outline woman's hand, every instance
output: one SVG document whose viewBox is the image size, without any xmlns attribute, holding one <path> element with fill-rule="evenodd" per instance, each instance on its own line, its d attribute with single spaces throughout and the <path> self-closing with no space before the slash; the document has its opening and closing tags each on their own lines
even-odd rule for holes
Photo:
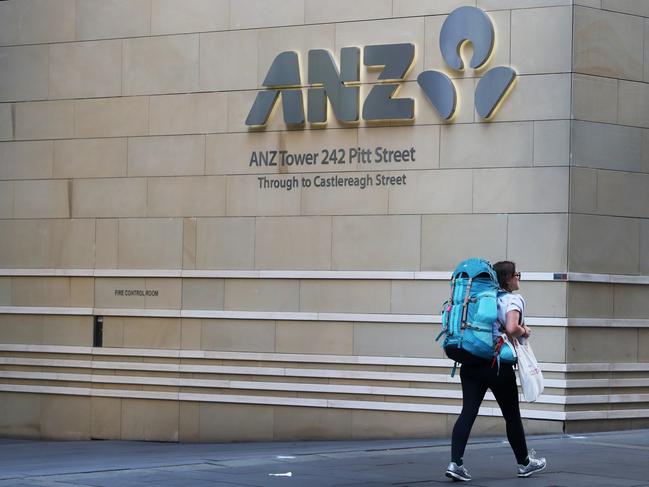
<svg viewBox="0 0 649 487">
<path fill-rule="evenodd" d="M 528 327 L 526 325 L 522 325 L 524 332 L 522 336 L 525 338 L 529 338 L 532 332 L 532 330 Z"/>
</svg>

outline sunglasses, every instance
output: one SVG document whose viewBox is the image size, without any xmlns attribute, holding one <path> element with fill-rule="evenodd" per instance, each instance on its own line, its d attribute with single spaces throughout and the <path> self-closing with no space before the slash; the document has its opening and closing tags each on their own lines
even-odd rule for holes
<svg viewBox="0 0 649 487">
<path fill-rule="evenodd" d="M 516 272 L 515 274 L 514 272 L 514 277 L 518 278 L 520 281 L 521 277 L 521 272 Z"/>
</svg>

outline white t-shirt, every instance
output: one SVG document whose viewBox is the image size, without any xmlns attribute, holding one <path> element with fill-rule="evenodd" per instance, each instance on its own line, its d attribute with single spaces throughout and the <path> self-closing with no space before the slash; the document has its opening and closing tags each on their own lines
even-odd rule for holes
<svg viewBox="0 0 649 487">
<path fill-rule="evenodd" d="M 497 319 L 493 325 L 493 333 L 494 337 L 500 336 L 502 333 L 499 328 L 506 328 L 506 315 L 508 311 L 516 310 L 520 312 L 521 318 L 520 324 L 524 324 L 524 313 L 525 303 L 523 298 L 521 295 L 512 293 L 504 293 L 497 298 Z"/>
</svg>

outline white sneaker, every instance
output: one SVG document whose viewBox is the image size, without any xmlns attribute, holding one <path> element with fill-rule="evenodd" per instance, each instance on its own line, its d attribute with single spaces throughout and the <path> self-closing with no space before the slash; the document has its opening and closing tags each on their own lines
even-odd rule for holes
<svg viewBox="0 0 649 487">
<path fill-rule="evenodd" d="M 517 471 L 518 473 L 518 477 L 529 477 L 534 473 L 542 470 L 546 468 L 547 463 L 545 458 L 535 458 L 536 453 L 534 450 L 530 450 L 528 454 L 529 461 L 528 465 L 518 465 Z"/>
<path fill-rule="evenodd" d="M 471 481 L 471 476 L 463 465 L 459 466 L 454 462 L 452 462 L 448 465 L 445 476 L 452 479 L 455 481 Z"/>
</svg>

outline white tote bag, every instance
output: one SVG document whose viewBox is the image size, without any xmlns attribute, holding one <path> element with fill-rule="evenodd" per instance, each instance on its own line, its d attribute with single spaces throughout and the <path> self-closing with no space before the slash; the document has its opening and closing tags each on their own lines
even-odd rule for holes
<svg viewBox="0 0 649 487">
<path fill-rule="evenodd" d="M 533 402 L 538 399 L 544 388 L 544 382 L 542 372 L 530 345 L 528 339 L 520 337 L 518 340 L 513 340 L 517 342 L 516 350 L 518 358 L 518 368 L 519 378 L 523 392 L 524 399 L 528 402 Z"/>
</svg>

